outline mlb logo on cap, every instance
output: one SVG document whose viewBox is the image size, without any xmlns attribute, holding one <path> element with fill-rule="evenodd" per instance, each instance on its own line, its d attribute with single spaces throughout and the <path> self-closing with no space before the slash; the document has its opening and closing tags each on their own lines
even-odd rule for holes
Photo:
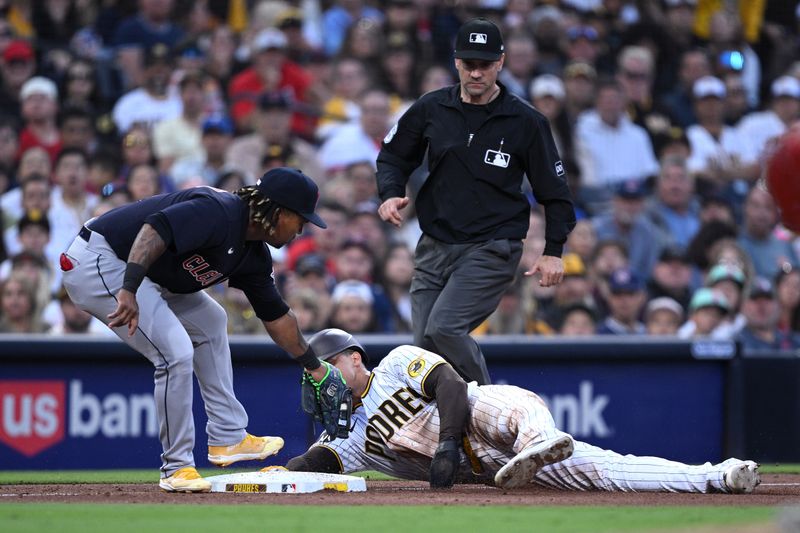
<svg viewBox="0 0 800 533">
<path fill-rule="evenodd" d="M 465 60 L 472 60 L 495 61 L 499 60 L 504 51 L 503 39 L 499 28 L 492 22 L 484 18 L 475 18 L 462 25 L 457 33 L 455 45 L 455 58 Z"/>
<path fill-rule="evenodd" d="M 487 35 L 483 33 L 471 33 L 469 38 L 469 42 L 471 43 L 486 44 L 487 42 Z"/>
</svg>

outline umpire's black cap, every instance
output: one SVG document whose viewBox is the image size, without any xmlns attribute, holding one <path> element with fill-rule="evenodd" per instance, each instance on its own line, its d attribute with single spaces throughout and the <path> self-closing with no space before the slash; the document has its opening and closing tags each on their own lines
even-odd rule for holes
<svg viewBox="0 0 800 533">
<path fill-rule="evenodd" d="M 503 38 L 499 28 L 490 20 L 483 18 L 477 18 L 466 22 L 459 30 L 456 39 L 454 57 L 460 59 L 473 59 L 489 61 L 498 61 L 504 52 Z"/>
<path fill-rule="evenodd" d="M 350 334 L 343 330 L 335 328 L 328 328 L 317 333 L 309 339 L 309 343 L 312 348 L 319 359 L 324 361 L 348 349 L 353 349 L 359 352 L 365 364 L 369 362 L 368 356 L 362 345 Z"/>
<path fill-rule="evenodd" d="M 258 180 L 256 186 L 261 193 L 279 205 L 295 211 L 308 221 L 321 228 L 327 228 L 325 222 L 314 212 L 319 196 L 319 189 L 314 181 L 300 170 L 286 167 L 278 167 L 268 171 Z"/>
</svg>

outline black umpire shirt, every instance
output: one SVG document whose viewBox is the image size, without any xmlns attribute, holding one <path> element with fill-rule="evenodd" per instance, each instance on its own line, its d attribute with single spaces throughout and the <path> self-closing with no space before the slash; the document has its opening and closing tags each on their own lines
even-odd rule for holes
<svg viewBox="0 0 800 533">
<path fill-rule="evenodd" d="M 403 197 L 409 175 L 420 165 L 427 149 L 429 162 L 429 176 L 417 195 L 416 207 L 422 231 L 435 239 L 448 243 L 481 242 L 498 238 L 523 239 L 528 231 L 530 205 L 522 190 L 523 176 L 527 175 L 536 200 L 545 207 L 546 229 L 544 254 L 559 257 L 569 232 L 575 226 L 575 214 L 563 164 L 558 154 L 547 119 L 531 106 L 509 92 L 498 82 L 501 90 L 497 99 L 482 107 L 461 102 L 459 84 L 427 93 L 414 103 L 384 139 L 377 161 L 377 179 L 380 196 L 383 201 L 393 197 Z"/>
</svg>

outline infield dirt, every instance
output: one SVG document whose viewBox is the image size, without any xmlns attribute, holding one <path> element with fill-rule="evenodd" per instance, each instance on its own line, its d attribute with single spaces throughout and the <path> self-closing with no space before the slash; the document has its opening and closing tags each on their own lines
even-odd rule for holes
<svg viewBox="0 0 800 533">
<path fill-rule="evenodd" d="M 396 481 L 367 481 L 367 493 L 348 493 L 324 492 L 308 494 L 234 494 L 230 493 L 196 494 L 171 494 L 160 491 L 155 480 L 152 484 L 56 484 L 0 485 L 0 503 L 155 503 L 212 505 L 217 504 L 344 505 L 467 505 L 471 506 L 524 505 L 568 505 L 619 506 L 625 505 L 750 506 L 787 506 L 800 504 L 800 474 L 767 474 L 762 476 L 762 484 L 750 495 L 712 494 L 569 492 L 533 486 L 520 489 L 506 490 L 480 485 L 457 485 L 450 491 L 432 491 L 426 482 Z"/>
</svg>

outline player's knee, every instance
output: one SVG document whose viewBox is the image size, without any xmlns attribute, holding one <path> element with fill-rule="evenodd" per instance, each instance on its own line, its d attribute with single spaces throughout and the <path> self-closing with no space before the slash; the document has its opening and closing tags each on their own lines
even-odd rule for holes
<svg viewBox="0 0 800 533">
<path fill-rule="evenodd" d="M 208 319 L 208 327 L 204 329 L 209 337 L 218 337 L 227 335 L 227 326 L 228 316 L 224 308 L 215 302 L 213 303 L 217 305 L 209 306 Z"/>
<path fill-rule="evenodd" d="M 425 337 L 433 341 L 433 343 L 438 345 L 440 341 L 453 337 L 457 337 L 468 332 L 462 332 L 442 320 L 436 319 L 430 319 L 425 330 Z"/>
</svg>

